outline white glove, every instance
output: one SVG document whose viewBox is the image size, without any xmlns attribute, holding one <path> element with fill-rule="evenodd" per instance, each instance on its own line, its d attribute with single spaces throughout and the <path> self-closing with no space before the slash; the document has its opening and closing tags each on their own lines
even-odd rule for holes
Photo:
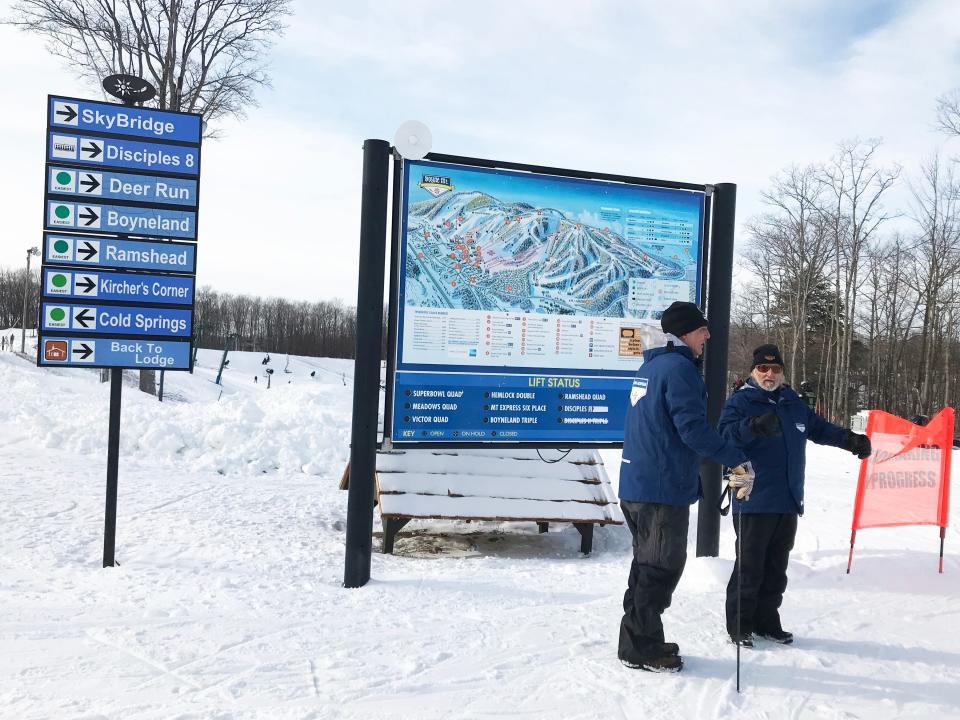
<svg viewBox="0 0 960 720">
<path fill-rule="evenodd" d="M 736 496 L 739 501 L 748 501 L 751 493 L 755 478 L 755 474 L 751 463 L 749 461 L 733 468 L 727 470 L 726 479 L 729 487 L 736 491 Z"/>
</svg>

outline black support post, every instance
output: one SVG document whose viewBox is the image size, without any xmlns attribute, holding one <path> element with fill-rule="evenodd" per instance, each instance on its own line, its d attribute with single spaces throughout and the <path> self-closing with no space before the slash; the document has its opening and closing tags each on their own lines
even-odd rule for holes
<svg viewBox="0 0 960 720">
<path fill-rule="evenodd" d="M 385 554 L 392 554 L 394 550 L 397 534 L 410 522 L 410 518 L 403 518 L 389 517 L 384 519 L 383 526 L 384 527 L 382 552 Z"/>
<path fill-rule="evenodd" d="M 350 460 L 350 476 L 347 515 L 344 586 L 348 588 L 363 587 L 370 579 L 374 498 L 374 476 L 375 470 L 383 308 L 383 293 L 386 237 L 388 164 L 391 148 L 385 140 L 367 139 L 364 144 L 357 312 L 357 335 L 355 355 L 354 389 Z"/>
<path fill-rule="evenodd" d="M 103 567 L 115 567 L 115 545 L 118 487 L 118 470 L 121 410 L 122 378 L 123 371 L 119 369 L 112 369 L 111 373 L 110 404 L 108 431 L 107 477 L 103 558 Z"/>
<path fill-rule="evenodd" d="M 715 186 L 713 196 L 713 212 L 709 251 L 709 274 L 706 313 L 709 323 L 711 337 L 707 345 L 705 363 L 705 380 L 708 395 L 707 418 L 711 425 L 716 426 L 727 395 L 727 379 L 736 200 L 736 184 L 722 183 Z M 717 508 L 722 488 L 722 469 L 718 463 L 708 459 L 701 464 L 701 478 L 703 494 L 699 505 L 696 555 L 717 557 L 719 551 L 720 514 Z"/>
<path fill-rule="evenodd" d="M 594 523 L 574 523 L 575 528 L 577 529 L 581 536 L 581 543 L 580 552 L 586 555 L 590 554 L 592 550 L 592 545 L 594 529 Z"/>
</svg>

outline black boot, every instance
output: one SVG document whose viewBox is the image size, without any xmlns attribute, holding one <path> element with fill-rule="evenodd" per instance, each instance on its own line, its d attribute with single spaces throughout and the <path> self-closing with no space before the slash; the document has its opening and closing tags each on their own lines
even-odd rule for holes
<svg viewBox="0 0 960 720">
<path fill-rule="evenodd" d="M 632 669 L 638 669 L 651 672 L 669 672 L 673 673 L 681 671 L 683 666 L 682 658 L 678 655 L 671 654 L 667 654 L 659 657 L 641 658 L 620 658 L 623 665 Z"/>
<path fill-rule="evenodd" d="M 747 648 L 751 648 L 754 646 L 753 639 L 753 634 L 750 632 L 742 632 L 738 637 L 735 633 L 731 633 L 730 637 L 730 641 L 735 644 L 738 644 L 742 647 Z"/>
<path fill-rule="evenodd" d="M 762 638 L 781 644 L 791 644 L 793 641 L 793 634 L 780 629 L 768 629 L 763 631 L 758 631 L 757 635 Z"/>
<path fill-rule="evenodd" d="M 778 612 L 774 611 L 769 613 L 761 613 L 755 624 L 755 629 L 756 635 L 765 639 L 781 644 L 789 644 L 793 642 L 793 634 L 783 630 Z"/>
</svg>

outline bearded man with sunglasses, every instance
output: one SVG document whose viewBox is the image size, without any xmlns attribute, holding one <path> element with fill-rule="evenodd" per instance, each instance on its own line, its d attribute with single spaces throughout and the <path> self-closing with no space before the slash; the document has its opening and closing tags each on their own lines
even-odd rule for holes
<svg viewBox="0 0 960 720">
<path fill-rule="evenodd" d="M 745 451 L 753 466 L 755 477 L 753 485 L 731 499 L 739 539 L 737 559 L 726 592 L 726 626 L 732 641 L 737 642 L 737 573 L 741 571 L 740 612 L 740 646 L 752 647 L 754 634 L 781 644 L 791 644 L 794 636 L 782 628 L 779 612 L 786 586 L 789 552 L 793 548 L 798 518 L 804 511 L 805 452 L 807 440 L 844 449 L 863 459 L 872 453 L 869 438 L 832 424 L 810 409 L 784 380 L 784 360 L 776 345 L 764 344 L 754 350 L 750 376 L 745 384 L 730 396 L 725 405 L 718 426 L 720 433 Z"/>
</svg>

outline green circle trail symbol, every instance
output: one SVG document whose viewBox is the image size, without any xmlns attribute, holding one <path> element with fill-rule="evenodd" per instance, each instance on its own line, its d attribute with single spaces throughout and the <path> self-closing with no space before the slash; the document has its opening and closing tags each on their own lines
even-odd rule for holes
<svg viewBox="0 0 960 720">
<path fill-rule="evenodd" d="M 70 214 L 70 209 L 66 206 L 60 205 L 55 208 L 55 214 L 60 220 L 68 218 Z"/>
<path fill-rule="evenodd" d="M 67 185 L 71 183 L 72 177 L 70 173 L 61 171 L 57 173 L 56 178 L 57 183 L 61 185 Z"/>
<path fill-rule="evenodd" d="M 64 309 L 57 307 L 50 310 L 50 316 L 53 321 L 58 322 L 64 320 L 66 316 Z"/>
<path fill-rule="evenodd" d="M 69 242 L 62 240 L 57 240 L 54 244 L 54 250 L 59 254 L 66 253 L 69 249 Z"/>
<path fill-rule="evenodd" d="M 52 283 L 55 287 L 60 288 L 64 287 L 67 283 L 67 279 L 65 275 L 59 274 L 55 274 L 52 279 Z"/>
</svg>

